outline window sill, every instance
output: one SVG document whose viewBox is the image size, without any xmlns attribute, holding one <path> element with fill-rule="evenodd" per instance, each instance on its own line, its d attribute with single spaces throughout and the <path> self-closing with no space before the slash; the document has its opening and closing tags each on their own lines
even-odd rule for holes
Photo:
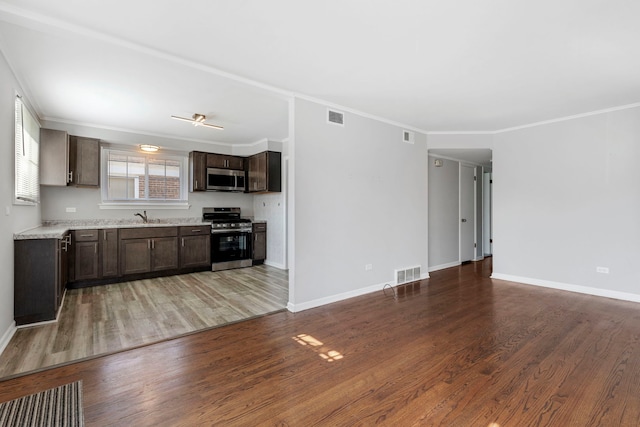
<svg viewBox="0 0 640 427">
<path fill-rule="evenodd" d="M 140 203 L 132 202 L 134 203 L 124 202 L 116 202 L 112 203 L 106 202 L 104 203 L 98 204 L 100 210 L 115 210 L 122 209 L 120 210 L 131 209 L 157 209 L 166 210 L 170 209 L 179 210 L 189 210 L 191 205 L 187 202 L 175 203 L 148 203 L 144 202 Z"/>
</svg>

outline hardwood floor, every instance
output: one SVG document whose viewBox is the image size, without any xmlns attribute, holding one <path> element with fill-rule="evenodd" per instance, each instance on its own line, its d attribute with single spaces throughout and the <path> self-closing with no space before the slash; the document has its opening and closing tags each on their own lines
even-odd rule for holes
<svg viewBox="0 0 640 427">
<path fill-rule="evenodd" d="M 0 402 L 76 380 L 83 380 L 85 418 L 88 426 L 118 425 L 155 426 L 195 425 L 260 426 L 444 425 L 449 426 L 640 426 L 640 304 L 546 289 L 489 279 L 491 259 L 432 273 L 432 278 L 397 298 L 382 291 L 298 313 L 280 312 L 144 347 L 0 382 Z"/>
<path fill-rule="evenodd" d="M 18 330 L 0 357 L 0 377 L 7 377 L 51 366 L 152 343 L 208 328 L 225 324 L 284 309 L 288 300 L 288 273 L 269 266 L 261 265 L 248 268 L 215 272 L 204 272 L 119 283 L 110 285 L 68 290 L 58 322 Z"/>
</svg>

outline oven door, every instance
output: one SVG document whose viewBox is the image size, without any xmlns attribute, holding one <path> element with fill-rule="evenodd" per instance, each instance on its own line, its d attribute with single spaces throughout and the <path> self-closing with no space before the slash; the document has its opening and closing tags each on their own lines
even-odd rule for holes
<svg viewBox="0 0 640 427">
<path fill-rule="evenodd" d="M 227 231 L 212 233 L 211 238 L 211 257 L 212 263 L 225 262 L 240 260 L 251 259 L 252 255 L 251 252 L 251 232 Z"/>
</svg>

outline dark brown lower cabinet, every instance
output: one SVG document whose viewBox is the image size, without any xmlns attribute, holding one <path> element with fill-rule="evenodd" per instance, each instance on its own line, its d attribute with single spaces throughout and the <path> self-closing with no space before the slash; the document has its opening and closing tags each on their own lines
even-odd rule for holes
<svg viewBox="0 0 640 427">
<path fill-rule="evenodd" d="M 118 229 L 106 229 L 101 230 L 100 243 L 102 265 L 101 272 L 101 276 L 104 278 L 117 277 L 119 273 L 118 266 L 118 254 L 119 246 Z"/>
<path fill-rule="evenodd" d="M 154 227 L 150 228 L 142 228 L 120 229 L 120 273 L 124 275 L 145 273 L 156 271 L 178 269 L 178 248 L 177 227 Z"/>
<path fill-rule="evenodd" d="M 188 268 L 203 267 L 210 266 L 211 262 L 210 258 L 211 248 L 210 235 L 211 237 L 211 226 L 183 226 L 179 227 L 180 261 L 180 269 Z"/>
<path fill-rule="evenodd" d="M 178 269 L 178 256 L 177 237 L 158 237 L 151 239 L 151 271 L 156 271 Z"/>
<path fill-rule="evenodd" d="M 69 237 L 65 235 L 63 239 L 46 239 L 18 240 L 14 241 L 14 318 L 17 325 L 22 325 L 42 321 L 55 320 L 59 308 L 62 302 L 67 278 L 67 256 Z"/>
<path fill-rule="evenodd" d="M 253 227 L 252 256 L 253 264 L 259 264 L 263 263 L 266 258 L 267 247 L 266 246 L 267 239 L 266 235 L 267 227 L 266 223 L 253 223 Z"/>
</svg>

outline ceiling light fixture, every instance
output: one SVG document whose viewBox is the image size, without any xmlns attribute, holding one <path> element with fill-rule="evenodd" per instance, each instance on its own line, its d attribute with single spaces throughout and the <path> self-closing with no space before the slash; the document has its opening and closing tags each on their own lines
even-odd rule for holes
<svg viewBox="0 0 640 427">
<path fill-rule="evenodd" d="M 171 118 L 191 123 L 195 126 L 201 126 L 208 127 L 220 130 L 224 129 L 222 126 L 205 123 L 206 119 L 205 115 L 197 113 L 194 113 L 191 119 L 172 115 Z"/>
<path fill-rule="evenodd" d="M 159 149 L 159 147 L 154 145 L 144 144 L 140 145 L 140 147 L 141 150 L 147 152 L 157 152 Z"/>
</svg>

